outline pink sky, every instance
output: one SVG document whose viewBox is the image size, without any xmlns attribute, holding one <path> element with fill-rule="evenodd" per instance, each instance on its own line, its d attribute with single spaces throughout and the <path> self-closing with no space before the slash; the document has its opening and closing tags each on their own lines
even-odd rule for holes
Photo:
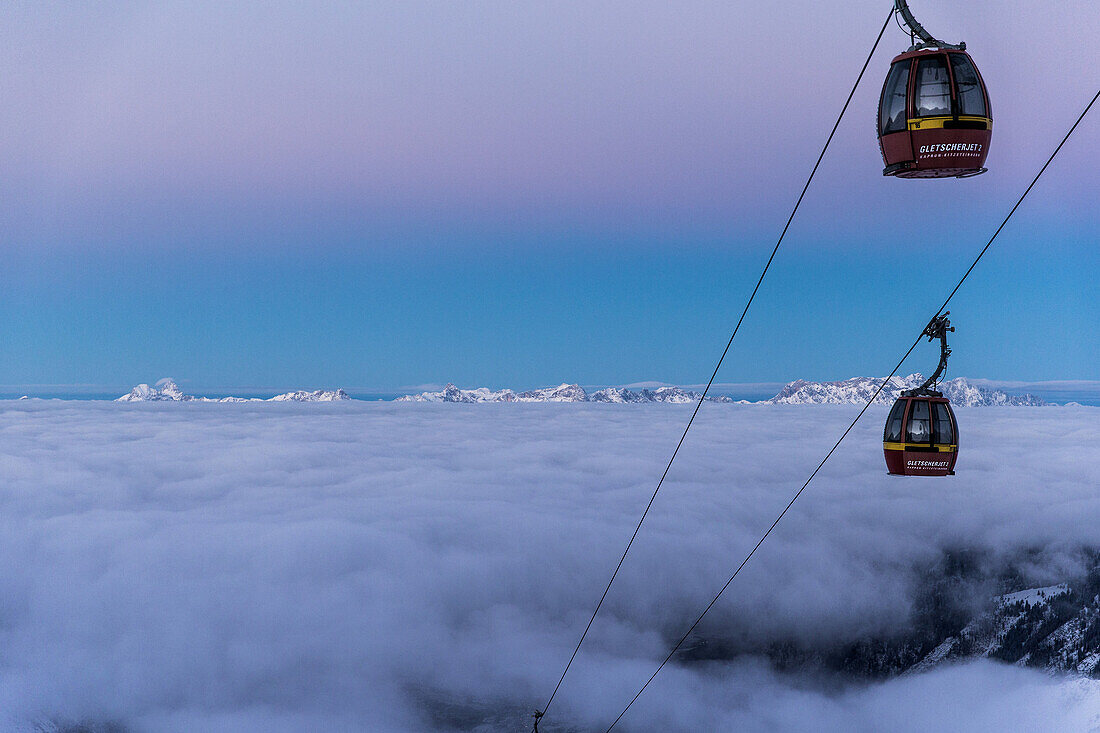
<svg viewBox="0 0 1100 733">
<path fill-rule="evenodd" d="M 408 3 L 330 8 L 209 3 L 114 9 L 39 4 L 0 11 L 6 38 L 0 49 L 2 200 L 0 218 L 42 236 L 44 223 L 76 236 L 99 226 L 185 215 L 194 223 L 250 212 L 257 218 L 467 219 L 482 224 L 514 218 L 539 226 L 562 222 L 613 229 L 642 219 L 659 228 L 709 226 L 719 231 L 762 213 L 777 218 L 793 197 L 890 5 L 884 0 L 824 4 L 802 0 L 785 4 L 666 3 Z M 1094 90 L 1100 19 L 1085 0 L 1045 4 L 1018 1 L 963 4 L 916 0 L 912 10 L 936 35 L 968 42 L 992 92 L 997 127 L 982 191 L 1000 199 L 1018 188 Z M 889 58 L 908 44 L 900 29 L 889 29 L 826 166 L 826 181 L 870 204 L 901 189 L 883 186 L 870 120 Z M 1095 165 L 1079 165 L 1061 179 L 1065 199 L 1082 202 L 1082 190 L 1096 185 Z M 1100 137 L 1095 124 L 1075 139 L 1076 155 L 1095 158 Z"/>
</svg>

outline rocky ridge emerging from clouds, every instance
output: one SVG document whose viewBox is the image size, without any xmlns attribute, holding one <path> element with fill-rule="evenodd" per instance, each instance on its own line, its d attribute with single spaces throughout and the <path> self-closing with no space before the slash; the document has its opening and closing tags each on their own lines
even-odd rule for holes
<svg viewBox="0 0 1100 733">
<path fill-rule="evenodd" d="M 994 559 L 987 550 L 947 550 L 936 564 L 918 569 L 919 580 L 910 628 L 884 636 L 872 635 L 831 647 L 793 639 L 760 645 L 733 638 L 694 636 L 680 656 L 683 662 L 731 660 L 741 656 L 765 657 L 779 671 L 830 671 L 854 678 L 877 679 L 916 674 L 954 663 L 986 659 L 1042 670 L 1050 674 L 1100 678 L 1100 550 L 1079 547 L 1060 582 L 1037 587 L 1024 580 L 1030 571 L 1043 565 L 1042 552 L 1022 550 L 1017 557 Z"/>
</svg>

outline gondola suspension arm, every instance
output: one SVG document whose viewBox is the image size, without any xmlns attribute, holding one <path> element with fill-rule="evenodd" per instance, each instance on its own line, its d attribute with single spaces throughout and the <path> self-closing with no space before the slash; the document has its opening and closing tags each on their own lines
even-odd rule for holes
<svg viewBox="0 0 1100 733">
<path fill-rule="evenodd" d="M 937 369 L 919 388 L 905 394 L 917 395 L 929 393 L 933 390 L 946 369 L 948 357 L 952 354 L 947 342 L 946 334 L 955 330 L 950 324 L 948 317 L 950 312 L 948 311 L 933 318 L 926 327 L 922 335 L 927 337 L 930 342 L 936 338 L 940 339 L 940 359 Z"/>
<path fill-rule="evenodd" d="M 958 44 L 948 44 L 934 37 L 917 21 L 908 7 L 907 0 L 895 0 L 895 11 L 900 14 L 911 35 L 914 39 L 914 44 L 910 50 L 916 50 L 924 48 L 939 48 L 965 50 L 966 46 L 965 41 Z M 915 44 L 915 38 L 919 38 L 923 43 Z"/>
</svg>

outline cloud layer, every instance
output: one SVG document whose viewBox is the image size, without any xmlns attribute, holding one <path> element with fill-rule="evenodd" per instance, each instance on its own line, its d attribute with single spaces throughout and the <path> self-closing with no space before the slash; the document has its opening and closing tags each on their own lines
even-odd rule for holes
<svg viewBox="0 0 1100 733">
<path fill-rule="evenodd" d="M 530 710 L 544 703 L 689 413 L 690 406 L 328 404 L 324 405 L 108 404 L 25 401 L 0 405 L 0 704 L 14 727 L 41 720 L 117 723 L 131 730 L 522 730 Z M 949 548 L 1040 549 L 1036 583 L 1070 570 L 1079 545 L 1100 546 L 1099 417 L 1092 407 L 961 409 L 962 451 L 956 477 L 940 481 L 886 477 L 879 442 L 884 409 L 871 411 L 707 619 L 707 632 L 761 641 L 793 638 L 823 644 L 906 628 L 917 571 Z M 703 607 L 855 413 L 853 407 L 707 406 L 702 413 L 545 725 L 546 731 L 606 727 L 667 650 L 667 642 Z M 975 664 L 867 687 L 825 686 L 744 661 L 667 667 L 631 712 L 625 730 L 775 729 L 1011 729 L 1036 720 L 1064 730 L 1100 724 L 1100 693 L 1091 683 L 1057 684 L 1022 670 Z"/>
</svg>

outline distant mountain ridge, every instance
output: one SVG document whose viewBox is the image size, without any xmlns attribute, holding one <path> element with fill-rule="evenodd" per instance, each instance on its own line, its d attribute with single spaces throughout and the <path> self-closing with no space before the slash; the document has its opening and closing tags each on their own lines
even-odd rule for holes
<svg viewBox="0 0 1100 733">
<path fill-rule="evenodd" d="M 449 383 L 441 390 L 397 397 L 395 401 L 438 403 L 554 402 L 620 404 L 692 404 L 702 397 L 702 392 L 675 386 L 633 389 L 625 387 L 607 387 L 590 392 L 578 384 L 563 383 L 557 386 L 517 392 L 511 389 L 491 390 L 487 388 L 463 389 Z M 883 378 L 855 377 L 847 380 L 831 382 L 812 382 L 801 380 L 788 383 L 772 398 L 753 403 L 718 394 L 707 394 L 706 401 L 720 403 L 802 405 L 809 404 L 866 404 L 883 382 Z M 153 385 L 139 384 L 116 402 L 209 402 L 232 403 L 255 402 L 332 402 L 352 399 L 343 389 L 289 392 L 265 399 L 235 397 L 211 398 L 185 394 L 171 378 L 164 378 Z M 1049 404 L 1032 394 L 1014 394 L 974 384 L 962 377 L 940 382 L 939 388 L 957 407 L 992 406 L 1039 406 Z M 891 403 L 905 390 L 919 386 L 925 380 L 921 374 L 915 373 L 904 377 L 893 376 L 874 400 L 878 403 Z"/>
<path fill-rule="evenodd" d="M 343 389 L 333 391 L 319 390 L 311 392 L 299 391 L 282 394 L 267 399 L 234 397 L 214 398 L 201 397 L 184 394 L 175 382 L 168 377 L 157 381 L 154 386 L 143 384 L 136 385 L 128 394 L 118 398 L 117 402 L 151 402 L 155 401 L 176 402 L 207 402 L 230 403 L 255 402 L 281 402 L 285 401 L 302 402 L 331 402 L 351 399 Z"/>
<path fill-rule="evenodd" d="M 609 387 L 589 393 L 580 385 L 564 383 L 558 386 L 519 392 L 508 389 L 494 391 L 487 388 L 462 389 L 449 382 L 443 389 L 399 397 L 396 401 L 448 403 L 539 402 L 585 402 L 627 404 L 656 403 L 682 404 L 697 402 L 702 396 L 700 392 L 673 386 L 634 390 L 622 387 Z M 799 380 L 787 384 L 772 398 L 754 404 L 866 404 L 883 382 L 882 378 L 855 377 L 847 380 L 834 382 L 811 382 Z M 958 407 L 988 406 L 1039 406 L 1048 404 L 1043 400 L 1030 394 L 1016 395 L 972 384 L 962 377 L 940 382 L 939 389 Z M 925 379 L 920 373 L 903 377 L 892 377 L 876 399 L 876 403 L 891 403 L 905 390 L 920 386 Z M 707 402 L 734 403 L 732 398 L 722 395 L 707 395 Z M 739 404 L 752 404 L 741 399 Z"/>
<path fill-rule="evenodd" d="M 582 386 L 564 383 L 556 387 L 549 387 L 516 393 L 510 389 L 492 391 L 487 388 L 461 389 L 452 384 L 447 384 L 443 390 L 423 392 L 419 394 L 400 397 L 395 401 L 447 403 L 532 402 L 585 402 L 608 403 L 667 403 L 680 404 L 697 402 L 702 394 L 670 385 L 652 390 L 645 388 L 636 391 L 625 388 L 611 387 L 588 393 Z M 732 402 L 731 398 L 723 396 L 707 397 L 707 401 Z"/>
<path fill-rule="evenodd" d="M 883 378 L 855 377 L 850 379 L 836 382 L 808 382 L 800 380 L 786 384 L 776 396 L 766 401 L 773 404 L 865 404 L 883 383 Z M 942 381 L 937 388 L 956 406 L 963 407 L 986 406 L 1041 406 L 1049 403 L 1031 394 L 1016 395 L 972 384 L 963 377 Z M 905 390 L 919 387 L 926 379 L 919 372 L 905 377 L 892 377 L 875 399 L 875 403 L 891 403 Z"/>
</svg>

